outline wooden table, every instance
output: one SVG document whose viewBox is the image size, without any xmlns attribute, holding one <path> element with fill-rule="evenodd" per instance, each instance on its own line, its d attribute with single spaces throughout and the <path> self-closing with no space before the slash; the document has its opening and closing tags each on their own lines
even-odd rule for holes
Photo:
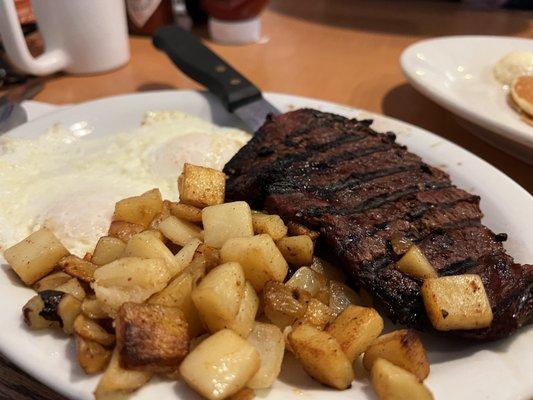
<svg viewBox="0 0 533 400">
<path fill-rule="evenodd" d="M 485 34 L 533 37 L 533 13 L 501 10 L 493 11 L 470 10 L 454 3 L 365 0 L 318 0 L 308 1 L 274 0 L 263 16 L 265 41 L 261 43 L 234 47 L 208 44 L 217 52 L 264 90 L 319 98 L 349 105 L 401 119 L 434 132 L 460 145 L 488 161 L 533 193 L 533 167 L 526 164 L 481 141 L 463 128 L 452 114 L 418 93 L 407 83 L 400 70 L 398 59 L 403 49 L 410 44 L 421 39 L 434 36 L 468 34 Z M 132 58 L 127 66 L 107 74 L 81 77 L 59 76 L 50 79 L 36 100 L 59 104 L 79 102 L 112 95 L 159 89 L 194 88 L 199 87 L 178 71 L 163 54 L 155 50 L 147 38 L 133 37 L 131 41 Z M 0 359 L 0 397 L 19 400 L 62 399 Z"/>
</svg>

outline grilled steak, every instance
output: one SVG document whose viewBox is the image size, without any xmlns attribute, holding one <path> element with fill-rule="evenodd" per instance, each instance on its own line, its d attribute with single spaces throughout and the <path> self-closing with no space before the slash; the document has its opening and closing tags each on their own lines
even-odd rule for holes
<svg viewBox="0 0 533 400">
<path fill-rule="evenodd" d="M 481 276 L 493 310 L 494 320 L 490 328 L 453 332 L 458 335 L 490 340 L 506 336 L 533 320 L 533 265 L 518 265 L 505 252 L 502 243 L 506 238 L 506 234 L 496 234 L 482 224 L 478 197 L 454 186 L 446 173 L 429 165 L 397 143 L 393 133 L 378 133 L 371 129 L 369 120 L 360 121 L 309 109 L 303 109 L 269 118 L 249 143 L 237 153 L 224 169 L 229 178 L 227 188 L 227 200 L 246 200 L 254 207 L 278 214 L 287 222 L 294 222 L 322 232 L 320 240 L 338 258 L 353 285 L 364 288 L 383 304 L 393 321 L 420 328 L 429 327 L 420 293 L 420 283 L 394 268 L 394 263 L 402 256 L 394 251 L 395 240 L 406 239 L 418 244 L 440 276 L 475 273 Z"/>
</svg>

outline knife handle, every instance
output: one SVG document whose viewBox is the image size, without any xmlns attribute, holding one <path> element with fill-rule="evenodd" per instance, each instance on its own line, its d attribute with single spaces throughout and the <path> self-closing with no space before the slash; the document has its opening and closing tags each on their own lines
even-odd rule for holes
<svg viewBox="0 0 533 400">
<path fill-rule="evenodd" d="M 192 79 L 205 86 L 221 100 L 226 108 L 230 112 L 243 105 L 256 100 L 262 97 L 260 90 L 204 45 L 192 34 L 175 25 L 161 27 L 154 33 L 153 40 L 154 46 L 165 52 L 178 68 Z"/>
</svg>

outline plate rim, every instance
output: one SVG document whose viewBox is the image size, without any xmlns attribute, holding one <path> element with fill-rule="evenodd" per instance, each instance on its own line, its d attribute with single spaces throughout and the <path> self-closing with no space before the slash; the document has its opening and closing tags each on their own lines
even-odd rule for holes
<svg viewBox="0 0 533 400">
<path fill-rule="evenodd" d="M 400 56 L 400 66 L 405 77 L 410 84 L 418 91 L 430 99 L 453 113 L 498 135 L 533 150 L 533 132 L 529 133 L 524 129 L 520 129 L 508 126 L 495 119 L 488 117 L 484 114 L 459 105 L 446 95 L 444 91 L 434 90 L 422 83 L 408 65 L 419 47 L 434 43 L 469 39 L 488 40 L 492 41 L 497 40 L 521 42 L 529 42 L 533 44 L 533 39 L 516 37 L 509 37 L 493 35 L 456 35 L 450 36 L 431 38 L 418 41 L 410 45 L 403 50 Z"/>
<path fill-rule="evenodd" d="M 458 145 L 444 138 L 425 129 L 389 116 L 334 102 L 302 96 L 273 92 L 264 92 L 265 97 L 276 102 L 306 102 L 316 104 L 320 107 L 329 107 L 343 110 L 347 114 L 362 114 L 366 117 L 373 118 L 383 118 L 397 124 L 438 139 L 450 146 L 456 151 L 463 153 L 466 157 L 474 159 L 477 163 L 491 172 L 523 194 L 528 195 L 533 206 L 533 196 L 511 178 L 483 159 Z M 213 95 L 205 91 L 184 89 L 167 90 L 122 94 L 92 100 L 56 110 L 34 119 L 6 133 L 7 136 L 16 137 L 18 133 L 35 123 L 63 114 L 70 114 L 73 108 L 78 109 L 100 103 L 112 101 L 126 101 L 130 98 L 135 97 L 156 96 L 161 94 L 178 96 L 192 94 Z M 85 392 L 79 393 L 71 387 L 58 384 L 52 375 L 48 373 L 38 365 L 32 363 L 29 359 L 25 359 L 22 354 L 17 353 L 17 349 L 9 349 L 0 339 L 0 351 L 14 364 L 33 378 L 39 381 L 53 390 L 67 397 L 83 398 Z M 149 105 L 147 101 L 147 112 Z"/>
</svg>

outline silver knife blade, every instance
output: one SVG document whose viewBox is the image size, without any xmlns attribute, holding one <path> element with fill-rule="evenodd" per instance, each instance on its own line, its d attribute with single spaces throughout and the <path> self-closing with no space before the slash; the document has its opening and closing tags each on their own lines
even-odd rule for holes
<svg viewBox="0 0 533 400">
<path fill-rule="evenodd" d="M 254 134 L 264 123 L 267 115 L 271 113 L 275 115 L 279 115 L 280 111 L 270 103 L 262 97 L 258 99 L 253 101 L 252 101 L 233 110 L 233 113 L 237 115 L 250 129 Z"/>
<path fill-rule="evenodd" d="M 35 79 L 26 83 L 7 92 L 4 96 L 0 97 L 0 135 L 26 122 L 28 118 L 26 112 L 20 104 L 21 101 L 32 98 L 43 89 L 42 81 Z"/>
</svg>

